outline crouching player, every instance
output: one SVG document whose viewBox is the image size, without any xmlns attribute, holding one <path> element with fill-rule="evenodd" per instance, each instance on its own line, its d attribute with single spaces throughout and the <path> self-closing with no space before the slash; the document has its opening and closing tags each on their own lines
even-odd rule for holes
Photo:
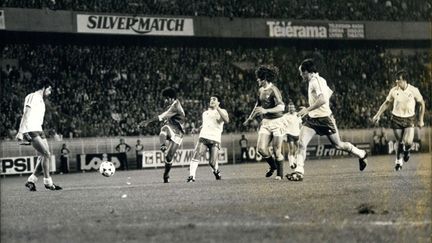
<svg viewBox="0 0 432 243">
<path fill-rule="evenodd" d="M 187 182 L 195 182 L 196 172 L 200 159 L 205 158 L 206 151 L 209 150 L 209 164 L 217 181 L 221 179 L 221 173 L 218 167 L 218 151 L 220 150 L 221 136 L 223 129 L 224 123 L 229 123 L 229 118 L 228 114 L 226 110 L 220 107 L 221 100 L 219 96 L 215 95 L 211 96 L 208 110 L 204 111 L 202 115 L 202 125 L 199 137 L 199 140 L 195 148 L 193 158 L 190 164 L 190 174 L 188 178 L 187 177 Z"/>
</svg>

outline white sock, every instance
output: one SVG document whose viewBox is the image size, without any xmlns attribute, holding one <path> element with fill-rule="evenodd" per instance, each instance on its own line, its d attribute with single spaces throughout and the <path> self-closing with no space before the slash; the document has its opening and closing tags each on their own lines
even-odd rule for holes
<svg viewBox="0 0 432 243">
<path fill-rule="evenodd" d="M 34 174 L 32 174 L 28 177 L 27 181 L 31 182 L 36 183 L 38 179 Z"/>
<path fill-rule="evenodd" d="M 215 167 L 214 171 L 218 171 L 218 162 L 216 160 Z"/>
<path fill-rule="evenodd" d="M 361 150 L 356 147 L 350 143 L 349 144 L 351 148 L 351 153 L 355 155 L 359 158 L 364 158 L 365 154 L 366 156 L 366 152 L 365 150 Z"/>
<path fill-rule="evenodd" d="M 50 177 L 46 178 L 44 178 L 43 181 L 45 185 L 52 186 L 53 184 L 52 178 Z"/>
<path fill-rule="evenodd" d="M 198 160 L 194 160 L 194 158 L 190 163 L 190 177 L 191 175 L 194 179 L 195 177 L 197 168 L 198 168 L 199 161 Z"/>
</svg>

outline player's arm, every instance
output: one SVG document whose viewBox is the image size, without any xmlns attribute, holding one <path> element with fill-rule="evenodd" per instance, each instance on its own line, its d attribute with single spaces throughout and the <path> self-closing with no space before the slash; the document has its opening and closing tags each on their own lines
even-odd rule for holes
<svg viewBox="0 0 432 243">
<path fill-rule="evenodd" d="M 21 120 L 18 132 L 16 136 L 16 139 L 20 141 L 23 140 L 23 131 L 26 130 L 26 126 L 28 118 L 30 113 L 31 107 L 31 103 L 32 97 L 26 97 L 23 111 L 23 115 Z"/>
<path fill-rule="evenodd" d="M 317 79 L 314 78 L 309 84 L 311 89 L 316 93 L 317 97 L 317 98 L 313 104 L 312 104 L 308 107 L 304 107 L 298 112 L 298 116 L 303 117 L 309 113 L 310 112 L 318 108 L 328 102 L 329 102 L 328 98 L 325 97 L 324 91 L 319 83 Z"/>
<path fill-rule="evenodd" d="M 224 121 L 222 122 L 229 123 L 230 119 L 229 121 L 229 116 L 227 111 L 226 110 L 221 108 L 218 106 L 216 109 L 220 115 L 222 120 Z"/>
<path fill-rule="evenodd" d="M 378 111 L 374 116 L 372 119 L 373 122 L 377 124 L 378 124 L 381 116 L 385 111 L 389 108 L 393 101 L 393 95 L 392 97 L 393 90 L 393 88 L 389 93 L 389 94 L 386 99 L 380 107 Z"/>
<path fill-rule="evenodd" d="M 255 118 L 256 114 L 256 109 L 258 106 L 259 102 L 256 102 L 256 103 L 250 114 L 243 124 L 245 126 L 247 126 L 249 122 Z"/>
<path fill-rule="evenodd" d="M 424 121 L 425 107 L 425 103 L 423 98 L 417 88 L 416 92 L 415 99 L 420 106 L 419 109 L 419 120 L 418 125 L 421 129 L 424 125 Z"/>
<path fill-rule="evenodd" d="M 139 126 L 143 126 L 145 127 L 154 122 L 159 121 L 163 121 L 164 119 L 168 119 L 178 113 L 174 110 L 176 110 L 176 106 L 179 105 L 178 100 L 176 100 L 166 111 L 156 117 L 143 121 L 140 124 L 139 122 Z M 180 107 L 180 112 L 182 112 L 184 116 L 184 113 L 184 112 L 181 106 Z"/>
<path fill-rule="evenodd" d="M 120 150 L 120 144 L 118 144 L 115 148 L 118 153 Z"/>
<path fill-rule="evenodd" d="M 129 152 L 131 149 L 131 145 L 130 147 L 127 143 L 126 146 L 126 152 Z"/>
<path fill-rule="evenodd" d="M 276 113 L 283 112 L 285 108 L 285 105 L 283 101 L 281 93 L 278 88 L 277 88 L 273 86 L 273 90 L 275 105 L 276 103 L 275 107 L 265 109 L 262 107 L 257 107 L 256 112 L 257 115 L 272 113 Z"/>
</svg>

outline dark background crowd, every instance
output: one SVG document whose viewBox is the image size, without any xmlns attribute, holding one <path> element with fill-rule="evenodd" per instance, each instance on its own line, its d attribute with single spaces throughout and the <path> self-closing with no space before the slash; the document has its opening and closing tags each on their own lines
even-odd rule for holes
<svg viewBox="0 0 432 243">
<path fill-rule="evenodd" d="M 226 125 L 226 132 L 241 132 L 255 129 L 259 123 L 254 123 L 248 128 L 241 125 L 253 107 L 258 89 L 254 71 L 259 65 L 273 65 L 279 68 L 279 75 L 276 84 L 282 92 L 284 101 L 292 100 L 297 107 L 307 104 L 307 84 L 302 81 L 298 73 L 298 66 L 304 58 L 314 58 L 319 66 L 320 73 L 335 92 L 330 102 L 340 129 L 372 127 L 371 119 L 394 85 L 394 73 L 405 68 L 411 76 L 409 82 L 418 87 L 426 100 L 426 124 L 430 124 L 431 90 L 431 56 L 429 50 L 417 49 L 413 42 L 403 49 L 389 48 L 390 44 L 363 45 L 352 45 L 346 42 L 335 45 L 313 45 L 279 42 L 267 43 L 262 40 L 244 41 L 240 43 L 227 41 L 221 44 L 219 40 L 195 41 L 165 40 L 157 45 L 159 39 L 147 42 L 139 40 L 124 42 L 125 38 L 105 38 L 77 36 L 66 40 L 57 40 L 58 35 L 42 34 L 34 35 L 21 33 L 0 45 L 2 62 L 0 77 L 1 93 L 0 138 L 13 138 L 19 126 L 25 95 L 35 91 L 35 84 L 42 79 L 49 79 L 56 83 L 53 94 L 48 100 L 44 127 L 52 134 L 61 134 L 66 137 L 147 135 L 158 134 L 160 123 L 146 128 L 137 126 L 141 121 L 155 117 L 163 111 L 160 94 L 163 89 L 170 86 L 178 90 L 178 95 L 186 111 L 186 131 L 190 132 L 200 126 L 202 112 L 207 106 L 211 94 L 220 94 L 224 99 L 224 105 L 231 117 L 231 123 Z M 171 15 L 275 18 L 349 20 L 428 21 L 431 15 L 431 1 L 381 0 L 353 1 L 314 1 L 280 0 L 258 1 L 234 0 L 197 1 L 185 0 L 87 0 L 0 0 L 0 7 L 43 8 L 49 11 L 63 10 L 142 14 L 164 14 Z M 388 117 L 384 116 L 382 126 L 388 126 Z M 254 45 L 243 45 L 250 42 L 258 43 Z M 322 46 L 318 50 L 309 46 Z"/>
<path fill-rule="evenodd" d="M 282 92 L 284 101 L 292 100 L 297 107 L 307 104 L 307 84 L 301 80 L 297 67 L 304 58 L 313 57 L 317 62 L 321 73 L 335 92 L 330 102 L 340 129 L 373 127 L 371 119 L 394 85 L 394 73 L 402 68 L 407 70 L 411 76 L 410 83 L 418 87 L 426 100 L 426 108 L 431 107 L 430 62 L 430 54 L 426 51 L 408 51 L 377 48 L 363 48 L 317 49 L 312 50 L 289 47 L 254 48 L 242 47 L 154 47 L 135 45 L 42 44 L 19 44 L 8 44 L 2 47 L 1 54 L 5 63 L 1 72 L 2 90 L 0 123 L 2 127 L 0 136 L 12 138 L 19 126 L 25 95 L 36 90 L 34 84 L 45 78 L 51 79 L 56 85 L 53 93 L 48 100 L 45 122 L 45 128 L 68 137 L 93 136 L 117 136 L 157 134 L 161 125 L 157 123 L 147 128 L 138 127 L 139 122 L 156 116 L 163 111 L 160 93 L 164 88 L 171 86 L 178 90 L 178 94 L 187 115 L 186 128 L 187 133 L 200 126 L 202 111 L 207 108 L 210 95 L 219 94 L 224 98 L 224 107 L 228 110 L 232 122 L 226 126 L 226 132 L 239 132 L 256 128 L 256 123 L 247 129 L 242 123 L 253 108 L 258 87 L 253 70 L 260 65 L 276 65 L 279 69 L 279 78 L 275 83 Z M 429 124 L 430 111 L 427 111 L 425 123 Z M 388 117 L 384 116 L 382 125 L 388 125 Z"/>
<path fill-rule="evenodd" d="M 333 20 L 373 20 L 406 21 L 429 21 L 431 16 L 432 6 L 431 0 L 365 0 L 361 1 L 355 0 L 337 0 L 327 1 L 311 0 L 307 1 L 295 0 L 267 0 L 263 1 L 255 0 L 203 0 L 199 1 L 191 0 L 1 0 L 0 7 L 11 7 L 42 8 L 54 10 L 64 10 L 119 13 L 144 14 L 202 16 L 238 18 L 236 17 L 275 18 L 308 19 Z"/>
</svg>

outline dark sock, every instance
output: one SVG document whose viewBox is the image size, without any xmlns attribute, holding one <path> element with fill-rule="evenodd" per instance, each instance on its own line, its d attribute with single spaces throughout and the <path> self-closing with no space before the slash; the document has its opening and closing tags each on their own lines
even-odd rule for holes
<svg viewBox="0 0 432 243">
<path fill-rule="evenodd" d="M 283 177 L 283 161 L 276 161 L 277 169 L 277 176 Z"/>
<path fill-rule="evenodd" d="M 400 157 L 400 156 L 404 150 L 404 145 L 403 143 L 399 143 L 398 145 L 397 154 L 396 152 L 396 157 L 399 161 Z"/>
<path fill-rule="evenodd" d="M 164 178 L 167 177 L 168 177 L 170 170 L 172 166 L 172 164 L 170 163 L 165 163 L 165 165 Z"/>
<path fill-rule="evenodd" d="M 277 169 L 277 165 L 276 165 L 275 161 L 271 155 L 270 157 L 266 158 L 263 159 L 269 164 L 269 165 L 271 169 L 275 170 Z"/>
</svg>

